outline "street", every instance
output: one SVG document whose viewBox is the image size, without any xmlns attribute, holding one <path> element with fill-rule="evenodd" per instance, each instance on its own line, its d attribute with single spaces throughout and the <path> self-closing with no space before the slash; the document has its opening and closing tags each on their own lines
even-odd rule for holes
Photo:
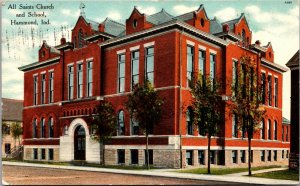
<svg viewBox="0 0 300 186">
<path fill-rule="evenodd" d="M 241 185 L 238 183 L 220 182 L 214 181 L 194 180 L 188 179 L 168 178 L 148 176 L 128 175 L 122 174 L 106 173 L 85 171 L 69 170 L 62 169 L 42 168 L 17 166 L 13 166 L 3 165 L 3 179 L 10 184 L 17 185 L 33 185 L 37 184 L 42 185 L 103 185 L 110 185 L 108 184 L 117 185 L 175 185 L 222 185 L 226 184 L 235 185 Z"/>
</svg>

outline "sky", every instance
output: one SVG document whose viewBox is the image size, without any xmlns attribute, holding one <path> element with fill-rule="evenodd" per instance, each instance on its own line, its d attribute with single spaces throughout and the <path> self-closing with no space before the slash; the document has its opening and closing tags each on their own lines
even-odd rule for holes
<svg viewBox="0 0 300 186">
<path fill-rule="evenodd" d="M 163 7 L 169 13 L 174 16 L 197 10 L 202 3 L 210 19 L 216 17 L 221 22 L 237 18 L 244 12 L 252 33 L 252 43 L 259 39 L 264 47 L 270 41 L 274 51 L 275 63 L 285 66 L 287 62 L 296 52 L 299 48 L 299 4 L 298 0 L 239 0 L 216 0 L 208 1 L 151 0 L 145 1 L 131 0 L 119 1 L 115 0 L 83 1 L 48 1 L 44 1 L 12 1 L 6 1 L 2 2 L 2 43 L 1 47 L 2 51 L 1 61 L 2 67 L 2 96 L 6 98 L 24 99 L 24 92 L 23 72 L 19 71 L 18 67 L 38 61 L 38 51 L 44 39 L 50 45 L 57 45 L 63 34 L 70 41 L 71 30 L 74 26 L 80 14 L 79 4 L 83 2 L 85 6 L 84 11 L 87 18 L 101 23 L 107 17 L 124 24 L 135 6 L 143 13 L 150 15 L 160 11 Z M 290 119 L 290 71 L 283 74 L 283 116 Z M 11 25 L 11 21 L 31 21 L 36 19 L 39 25 L 28 26 Z M 29 12 L 44 13 L 45 17 L 29 17 Z M 37 9 L 38 3 L 48 7 L 52 4 L 53 9 Z M 40 25 L 41 18 L 45 21 L 49 20 L 50 25 Z M 34 6 L 34 9 L 23 9 L 30 6 Z M 15 3 L 17 9 L 12 9 Z M 25 13 L 25 17 L 20 17 Z"/>
</svg>

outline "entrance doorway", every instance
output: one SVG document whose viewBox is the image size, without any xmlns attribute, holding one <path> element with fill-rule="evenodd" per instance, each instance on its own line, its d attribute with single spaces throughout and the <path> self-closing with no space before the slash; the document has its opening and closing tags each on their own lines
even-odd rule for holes
<svg viewBox="0 0 300 186">
<path fill-rule="evenodd" d="M 80 125 L 75 129 L 74 140 L 74 160 L 84 160 L 86 159 L 85 155 L 86 149 L 86 136 L 84 127 L 81 125 Z"/>
</svg>

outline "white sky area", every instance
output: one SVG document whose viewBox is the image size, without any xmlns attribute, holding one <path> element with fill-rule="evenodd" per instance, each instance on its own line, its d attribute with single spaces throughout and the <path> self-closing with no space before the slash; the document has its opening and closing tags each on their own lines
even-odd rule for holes
<svg viewBox="0 0 300 186">
<path fill-rule="evenodd" d="M 245 14 L 252 33 L 252 43 L 259 39 L 263 46 L 271 41 L 275 54 L 275 63 L 284 66 L 299 48 L 299 3 L 297 0 L 289 1 L 280 0 L 250 1 L 245 0 L 237 1 L 214 0 L 212 1 L 166 1 L 161 0 L 135 1 L 131 0 L 123 1 L 84 1 L 85 7 L 84 11 L 87 18 L 101 23 L 107 17 L 125 24 L 135 5 L 143 13 L 150 15 L 160 11 L 163 7 L 169 13 L 174 16 L 197 10 L 202 3 L 210 19 L 216 17 L 221 22 L 237 18 L 243 11 Z M 23 94 L 24 81 L 23 80 L 23 72 L 19 71 L 18 67 L 32 63 L 37 61 L 38 50 L 43 40 L 47 40 L 48 44 L 53 45 L 58 44 L 62 35 L 66 37 L 71 36 L 71 30 L 76 22 L 80 13 L 79 6 L 81 1 L 33 1 L 24 3 L 24 1 L 7 1 L 2 3 L 2 90 L 2 95 L 6 98 L 24 99 Z M 21 26 L 11 25 L 11 20 L 21 21 L 37 19 L 39 24 L 41 18 L 16 17 L 17 14 L 32 12 L 40 13 L 44 11 L 47 17 L 45 18 L 50 20 L 51 25 L 25 26 Z M 290 71 L 283 74 L 283 116 L 290 119 Z M 53 5 L 54 9 L 49 10 L 27 9 L 19 9 L 20 4 L 35 6 L 42 3 L 44 5 Z M 17 9 L 7 9 L 11 4 L 16 4 Z"/>
</svg>

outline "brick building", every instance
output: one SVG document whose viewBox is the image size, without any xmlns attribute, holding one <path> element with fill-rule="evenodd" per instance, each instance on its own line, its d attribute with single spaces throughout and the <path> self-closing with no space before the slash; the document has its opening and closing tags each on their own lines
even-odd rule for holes
<svg viewBox="0 0 300 186">
<path fill-rule="evenodd" d="M 299 49 L 294 55 L 288 62 L 286 65 L 290 68 L 291 72 L 291 124 L 291 133 L 290 158 L 289 165 L 290 169 L 300 170 L 299 169 Z"/>
<path fill-rule="evenodd" d="M 285 155 L 289 148 L 289 142 L 282 142 L 282 73 L 287 70 L 274 62 L 274 54 L 271 43 L 263 47 L 259 41 L 252 44 L 252 34 L 244 14 L 233 20 L 221 23 L 215 18 L 210 20 L 202 4 L 197 10 L 175 17 L 169 14 L 163 8 L 160 12 L 150 15 L 139 12 L 135 7 L 124 25 L 108 18 L 100 23 L 87 19 L 82 13 L 73 29 L 71 43 L 62 38 L 60 45 L 53 47 L 44 42 L 39 51 L 39 61 L 19 68 L 24 72 L 24 133 L 24 159 L 64 161 L 81 160 L 100 163 L 100 145 L 90 139 L 91 130 L 87 119 L 88 115 L 95 112 L 95 106 L 102 100 L 108 100 L 113 104 L 118 120 L 116 124 L 116 132 L 112 139 L 111 143 L 105 146 L 105 154 L 106 164 L 134 164 L 143 165 L 145 161 L 145 136 L 138 132 L 138 123 L 131 122 L 129 114 L 124 105 L 134 83 L 142 82 L 147 78 L 159 93 L 161 97 L 165 98 L 164 110 L 168 112 L 154 128 L 153 133 L 149 137 L 150 161 L 154 166 L 171 167 L 190 166 L 206 166 L 207 148 L 207 140 L 205 136 L 200 135 L 196 128 L 191 125 L 189 107 L 191 103 L 191 97 L 188 81 L 192 74 L 197 74 L 200 70 L 206 75 L 215 78 L 221 79 L 225 85 L 222 90 L 224 97 L 230 98 L 232 77 L 235 77 L 240 57 L 244 55 L 250 55 L 258 64 L 258 72 L 262 75 L 267 113 L 262 123 L 262 128 L 255 133 L 252 143 L 253 165 L 287 164 L 288 160 Z M 210 156 L 212 164 L 228 166 L 247 166 L 247 139 L 242 137 L 240 132 L 235 130 L 236 122 L 229 113 L 221 125 L 221 133 L 212 138 L 212 152 Z M 228 107 L 224 107 L 224 111 L 229 111 Z"/>
</svg>

